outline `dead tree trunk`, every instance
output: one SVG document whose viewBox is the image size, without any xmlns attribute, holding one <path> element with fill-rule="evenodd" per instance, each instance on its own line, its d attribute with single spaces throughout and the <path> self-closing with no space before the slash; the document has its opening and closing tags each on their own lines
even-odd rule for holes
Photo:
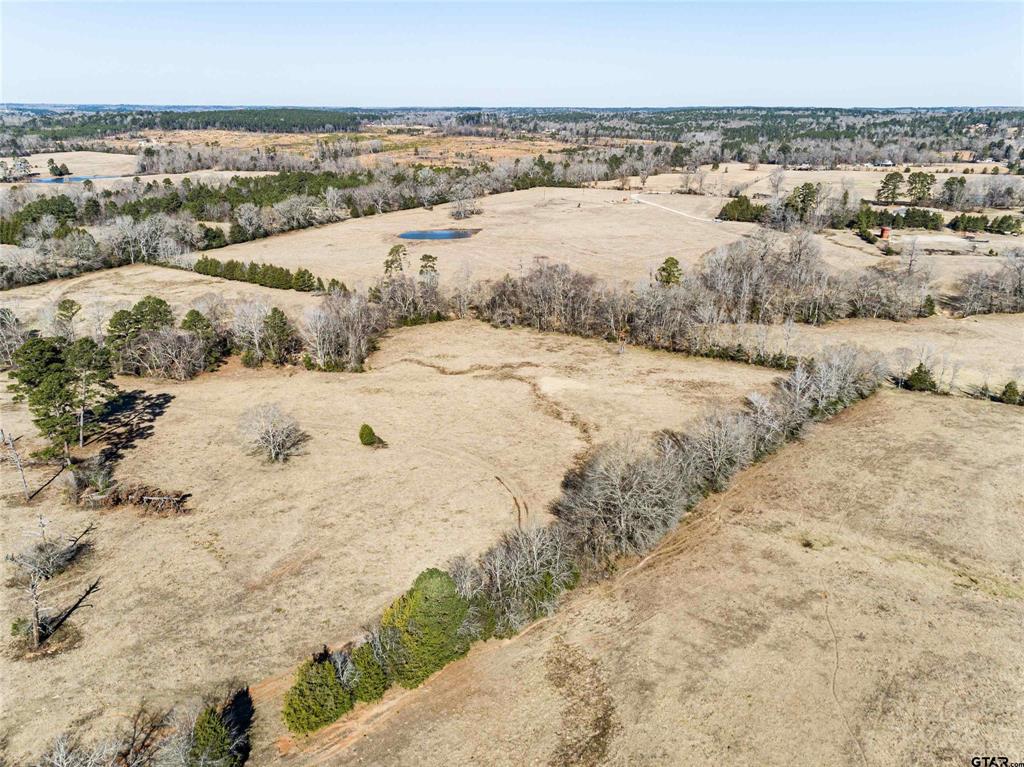
<svg viewBox="0 0 1024 767">
<path fill-rule="evenodd" d="M 5 435 L 0 431 L 0 441 L 4 441 L 7 448 L 18 471 L 22 482 L 26 501 L 31 500 L 31 495 L 24 472 L 24 468 L 18 452 L 14 444 L 14 440 L 9 433 Z M 6 435 L 6 439 L 2 438 Z"/>
</svg>

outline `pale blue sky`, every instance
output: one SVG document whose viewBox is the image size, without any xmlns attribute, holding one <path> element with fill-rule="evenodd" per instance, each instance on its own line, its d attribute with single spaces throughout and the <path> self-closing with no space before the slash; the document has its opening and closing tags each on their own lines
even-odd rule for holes
<svg viewBox="0 0 1024 767">
<path fill-rule="evenodd" d="M 13 2 L 1 0 L 0 100 L 11 102 L 334 105 L 339 106 L 457 105 L 610 106 L 772 105 L 859 106 L 1024 105 L 1024 2 L 718 3 L 407 3 Z"/>
</svg>

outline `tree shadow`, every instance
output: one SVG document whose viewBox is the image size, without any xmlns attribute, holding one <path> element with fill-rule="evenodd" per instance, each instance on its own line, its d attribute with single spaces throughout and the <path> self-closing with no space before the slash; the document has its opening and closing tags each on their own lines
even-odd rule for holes
<svg viewBox="0 0 1024 767">
<path fill-rule="evenodd" d="M 104 429 L 93 437 L 90 442 L 100 441 L 106 443 L 100 454 L 105 463 L 114 463 L 123 458 L 126 451 L 133 449 L 138 442 L 152 436 L 154 429 L 153 424 L 166 410 L 174 396 L 167 393 L 147 393 L 141 389 L 122 393 L 108 404 L 104 418 Z"/>
<path fill-rule="evenodd" d="M 249 689 L 246 687 L 236 690 L 226 701 L 221 714 L 223 722 L 231 734 L 234 745 L 232 750 L 240 759 L 240 763 L 244 763 L 248 758 L 250 751 L 250 744 L 249 733 L 255 714 L 255 708 Z"/>
</svg>

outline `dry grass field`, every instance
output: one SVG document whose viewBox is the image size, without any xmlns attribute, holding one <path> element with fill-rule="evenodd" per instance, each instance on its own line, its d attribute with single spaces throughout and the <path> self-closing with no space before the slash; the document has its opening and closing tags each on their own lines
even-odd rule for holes
<svg viewBox="0 0 1024 767">
<path fill-rule="evenodd" d="M 864 765 L 871 764 L 964 765 L 976 754 L 1018 754 L 1023 713 L 1024 657 L 1018 635 L 1024 616 L 1024 491 L 1019 470 L 1024 459 L 1024 411 L 994 404 L 885 391 L 809 434 L 735 480 L 726 493 L 708 498 L 650 557 L 570 596 L 563 610 L 511 640 L 486 642 L 412 692 L 393 691 L 377 706 L 361 708 L 305 742 L 259 742 L 259 762 L 287 765 L 444 765 L 458 764 L 659 765 L 707 763 Z M 274 684 L 254 688 L 258 706 L 273 696 Z"/>
<path fill-rule="evenodd" d="M 116 476 L 191 494 L 188 515 L 142 518 L 130 507 L 102 513 L 63 505 L 54 482 L 27 507 L 20 500 L 17 475 L 5 464 L 0 479 L 0 550 L 16 550 L 39 513 L 70 533 L 96 521 L 95 549 L 56 582 L 49 598 L 60 604 L 89 578 L 101 577 L 101 590 L 73 620 L 82 636 L 78 646 L 40 662 L 0 659 L 6 698 L 20 703 L 5 710 L 2 735 L 15 764 L 58 730 L 79 721 L 96 734 L 108 729 L 143 696 L 156 705 L 180 703 L 228 684 L 287 672 L 322 641 L 345 641 L 400 593 L 424 567 L 481 550 L 517 522 L 510 491 L 530 507 L 524 524 L 540 523 L 565 471 L 588 445 L 629 429 L 680 427 L 718 405 L 736 406 L 748 391 L 768 389 L 777 373 L 746 366 L 631 349 L 619 355 L 614 345 L 518 330 L 503 331 L 467 320 L 394 331 L 371 358 L 365 374 L 319 374 L 296 369 L 248 371 L 233 361 L 220 371 L 180 385 L 145 379 L 120 379 L 122 389 L 136 392 L 140 414 L 135 434 L 121 428 L 107 440 L 122 454 Z M 235 430 L 243 411 L 258 402 L 280 402 L 310 435 L 301 456 L 271 467 L 244 452 Z M 23 453 L 41 446 L 23 405 L 13 406 L 6 391 L 0 397 L 0 426 L 18 436 Z M 15 590 L 5 588 L 0 624 L 8 626 L 24 607 Z M 369 422 L 390 445 L 380 451 L 359 445 L 357 431 Z M 40 466 L 29 470 L 32 486 L 40 485 L 54 469 Z"/>
<path fill-rule="evenodd" d="M 977 178 L 983 169 L 989 170 L 996 165 L 992 163 L 962 163 L 919 166 L 871 167 L 848 166 L 830 170 L 799 170 L 795 168 L 786 168 L 781 190 L 785 194 L 805 183 L 821 184 L 825 187 L 831 186 L 838 195 L 845 188 L 850 190 L 851 198 L 874 200 L 880 184 L 886 174 L 895 171 L 903 173 L 907 167 L 911 167 L 911 172 L 923 171 L 936 174 L 936 189 L 948 176 L 961 174 L 965 167 L 971 168 Z M 703 190 L 707 194 L 727 195 L 732 188 L 740 188 L 741 193 L 751 197 L 759 194 L 768 195 L 772 192 L 769 180 L 770 175 L 777 166 L 762 164 L 752 171 L 747 163 L 721 163 L 718 170 L 712 170 L 710 165 L 702 166 L 706 173 Z M 655 192 L 669 192 L 680 186 L 681 174 L 667 173 L 652 177 L 648 181 L 646 189 Z M 630 182 L 636 187 L 640 186 L 639 178 L 633 177 Z M 943 171 L 948 168 L 952 172 L 947 174 Z M 1005 173 L 1005 167 L 1000 167 L 1001 171 Z"/>
<path fill-rule="evenodd" d="M 48 160 L 52 158 L 57 164 L 66 163 L 73 176 L 130 176 L 136 173 L 137 159 L 134 153 L 115 153 L 84 151 L 72 151 L 70 152 L 60 152 L 33 154 L 26 157 L 30 164 L 32 171 L 38 173 L 43 178 L 51 178 L 48 168 Z M 11 158 L 3 158 L 6 162 L 11 163 Z"/>
<path fill-rule="evenodd" d="M 148 294 L 167 300 L 179 318 L 189 309 L 205 298 L 215 296 L 229 303 L 242 300 L 262 300 L 279 307 L 298 319 L 306 307 L 314 305 L 316 300 L 311 294 L 267 288 L 252 284 L 204 276 L 188 271 L 145 264 L 136 264 L 8 290 L 0 293 L 0 305 L 12 309 L 19 318 L 31 327 L 37 327 L 56 303 L 65 298 L 75 299 L 84 308 L 78 318 L 80 333 L 92 333 L 94 323 L 104 323 L 115 310 L 128 307 Z"/>
<path fill-rule="evenodd" d="M 476 163 L 527 158 L 532 159 L 538 155 L 563 151 L 571 145 L 538 136 L 524 136 L 508 139 L 471 136 L 450 136 L 428 126 L 376 126 L 357 133 L 336 134 L 260 133 L 214 129 L 165 131 L 149 130 L 141 132 L 142 140 L 135 136 L 115 137 L 107 142 L 132 153 L 151 144 L 200 146 L 208 145 L 245 150 L 275 148 L 280 151 L 313 156 L 318 139 L 344 138 L 357 142 L 381 141 L 383 147 L 380 153 L 360 155 L 360 162 L 371 163 L 382 157 L 387 157 L 400 164 L 419 163 L 470 167 Z"/>
<path fill-rule="evenodd" d="M 724 340 L 739 340 L 749 345 L 764 342 L 767 349 L 784 349 L 788 353 L 806 356 L 825 346 L 843 343 L 852 343 L 879 353 L 895 368 L 903 361 L 925 359 L 934 370 L 946 378 L 957 368 L 956 385 L 968 389 L 986 384 L 1001 388 L 1009 380 L 1024 381 L 1024 314 L 994 314 L 959 318 L 936 316 L 901 322 L 867 319 L 840 320 L 823 326 L 795 324 L 788 330 L 783 326 L 762 326 L 724 327 L 721 335 Z"/>
<path fill-rule="evenodd" d="M 672 255 L 685 265 L 695 264 L 704 253 L 756 232 L 757 225 L 714 220 L 726 197 L 621 192 L 617 190 L 540 188 L 488 196 L 480 200 L 481 214 L 459 223 L 450 218 L 448 205 L 388 213 L 285 234 L 219 249 L 214 255 L 219 259 L 258 260 L 293 268 L 304 267 L 325 278 L 336 277 L 351 285 L 367 285 L 379 276 L 385 255 L 394 244 L 405 244 L 414 263 L 423 252 L 437 256 L 442 282 L 459 285 L 479 279 L 493 279 L 531 267 L 537 257 L 567 264 L 614 284 L 646 282 L 665 258 Z M 921 266 L 929 269 L 936 292 L 948 293 L 965 273 L 981 269 L 996 270 L 1002 262 L 985 254 L 990 247 L 1002 252 L 1021 245 L 1019 238 L 986 234 L 986 244 L 973 244 L 955 235 L 916 231 L 900 233 L 901 242 L 917 237 Z M 885 262 L 881 250 L 844 231 L 827 231 L 817 236 L 827 264 L 838 271 L 858 270 Z M 402 240 L 397 235 L 406 230 L 450 228 L 454 226 L 481 230 L 469 239 L 424 241 Z"/>
<path fill-rule="evenodd" d="M 453 222 L 446 204 L 430 210 L 416 209 L 357 219 L 218 249 L 217 259 L 258 260 L 293 268 L 302 266 L 325 278 L 336 277 L 351 285 L 367 285 L 381 274 L 383 259 L 394 244 L 405 243 L 414 262 L 425 252 L 437 256 L 442 282 L 451 283 L 498 277 L 531 267 L 537 257 L 565 263 L 609 281 L 633 283 L 646 280 L 667 256 L 675 256 L 683 263 L 693 263 L 707 250 L 736 240 L 754 230 L 756 225 L 713 221 L 722 201 L 697 197 L 658 198 L 658 203 L 672 207 L 676 212 L 634 202 L 626 193 L 601 189 L 536 189 L 489 196 L 480 200 L 481 214 L 461 222 Z M 481 229 L 471 238 L 443 241 L 401 240 L 397 235 L 408 230 L 449 228 L 454 227 Z"/>
<path fill-rule="evenodd" d="M 892 246 L 899 250 L 916 245 L 919 256 L 918 264 L 927 270 L 930 284 L 938 296 L 954 296 L 957 292 L 957 283 L 966 274 L 976 271 L 998 271 L 1004 263 L 1002 256 L 1013 250 L 1024 247 L 1024 242 L 1020 238 L 1006 235 L 984 234 L 972 240 L 949 231 L 941 232 L 922 230 L 900 230 L 891 237 Z M 832 266 L 841 269 L 861 269 L 876 265 L 892 264 L 898 266 L 900 258 L 884 256 L 881 245 L 866 243 L 850 230 L 825 230 L 816 236 L 821 244 L 825 261 Z M 989 250 L 995 251 L 996 256 L 990 255 Z"/>
</svg>

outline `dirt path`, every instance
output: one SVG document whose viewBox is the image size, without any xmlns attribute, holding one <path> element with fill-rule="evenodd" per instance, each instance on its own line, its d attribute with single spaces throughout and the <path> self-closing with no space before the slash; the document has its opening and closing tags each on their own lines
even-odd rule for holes
<svg viewBox="0 0 1024 767">
<path fill-rule="evenodd" d="M 657 208 L 683 217 L 702 222 L 717 224 L 721 223 L 720 220 L 697 216 L 646 200 L 642 199 L 639 194 L 632 194 L 630 198 L 642 204 Z"/>
</svg>

